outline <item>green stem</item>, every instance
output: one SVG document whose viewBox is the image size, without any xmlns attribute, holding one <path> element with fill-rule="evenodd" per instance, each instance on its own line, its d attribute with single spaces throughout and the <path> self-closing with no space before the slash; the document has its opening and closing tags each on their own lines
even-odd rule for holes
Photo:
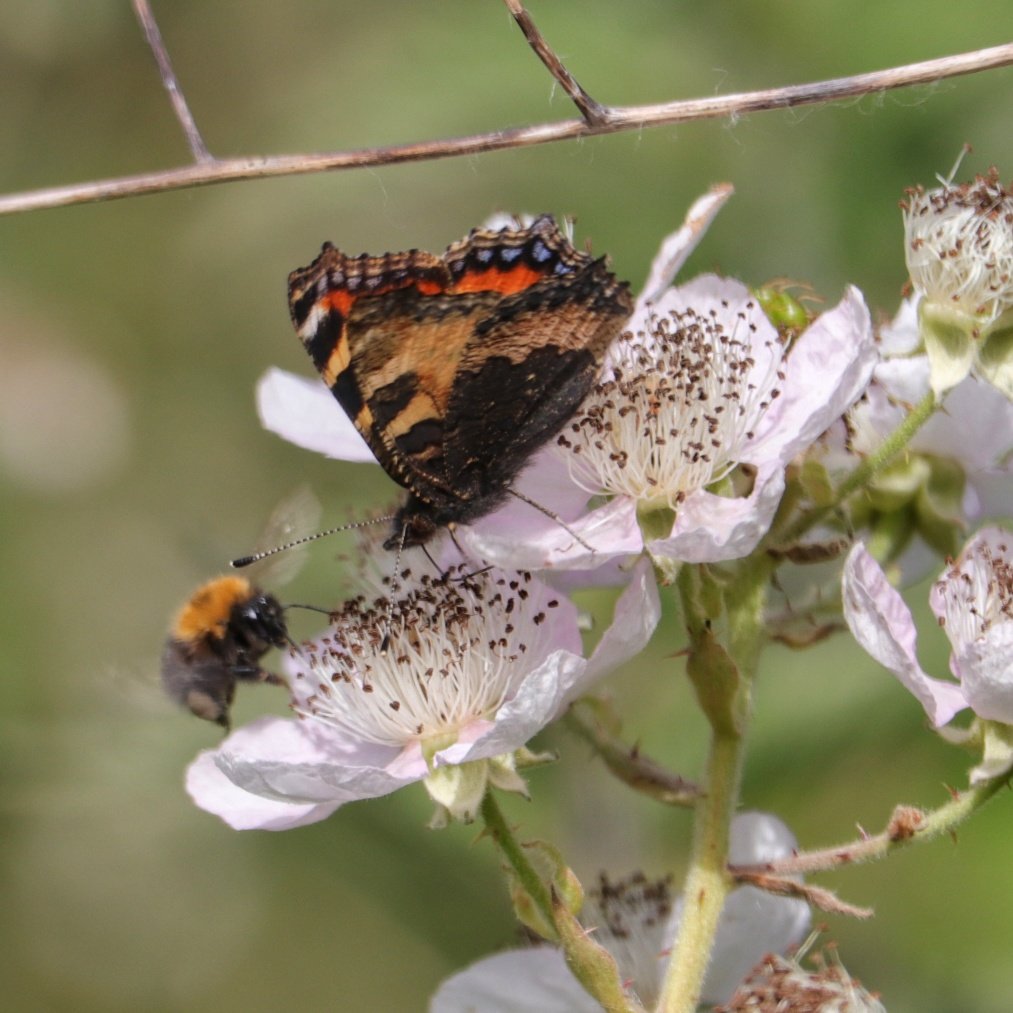
<svg viewBox="0 0 1013 1013">
<path fill-rule="evenodd" d="M 684 892 L 684 906 L 675 951 L 667 969 L 658 1008 L 659 1013 L 693 1013 L 697 1008 L 721 912 L 732 882 L 726 870 L 729 828 L 736 801 L 744 741 L 743 737 L 715 734 L 712 740 L 704 785 L 705 795 L 698 801 L 693 852 Z"/>
<path fill-rule="evenodd" d="M 733 867 L 731 871 L 735 877 L 750 871 L 785 876 L 815 873 L 882 859 L 902 848 L 931 841 L 941 836 L 953 834 L 959 826 L 1009 784 L 1010 774 L 1004 774 L 956 794 L 945 804 L 928 813 L 900 805 L 895 811 L 887 828 L 881 833 L 823 849 L 800 852 L 791 856 L 754 866 Z"/>
<path fill-rule="evenodd" d="M 687 670 L 711 727 L 711 741 L 701 795 L 696 804 L 693 849 L 683 895 L 684 906 L 674 953 L 667 969 L 658 1010 L 662 1013 L 691 1013 L 697 1008 L 723 905 L 733 883 L 727 871 L 730 824 L 736 808 L 752 699 L 752 678 L 763 637 L 762 610 L 769 576 L 774 564 L 764 555 L 742 564 L 734 580 L 727 585 L 722 596 L 727 623 L 725 648 L 716 640 L 713 603 L 705 567 L 685 567 L 677 583 L 692 647 Z"/>
<path fill-rule="evenodd" d="M 853 493 L 864 486 L 899 453 L 904 449 L 918 430 L 933 414 L 937 406 L 935 395 L 930 390 L 875 451 L 866 458 L 845 477 L 836 489 L 832 503 L 815 509 L 799 516 L 791 526 L 776 535 L 777 541 L 783 544 L 794 541 L 840 505 Z"/>
<path fill-rule="evenodd" d="M 876 451 L 856 467 L 842 482 L 837 489 L 836 499 L 839 504 L 853 492 L 866 484 L 877 472 L 888 464 L 899 452 L 905 448 L 918 430 L 934 413 L 936 406 L 935 394 L 930 390 L 904 419 L 893 433 L 878 447 Z"/>
<path fill-rule="evenodd" d="M 520 883 L 538 908 L 547 925 L 554 926 L 555 922 L 550 892 L 525 853 L 524 849 L 513 833 L 492 792 L 487 790 L 482 802 L 480 810 L 488 833 L 496 844 Z"/>
</svg>

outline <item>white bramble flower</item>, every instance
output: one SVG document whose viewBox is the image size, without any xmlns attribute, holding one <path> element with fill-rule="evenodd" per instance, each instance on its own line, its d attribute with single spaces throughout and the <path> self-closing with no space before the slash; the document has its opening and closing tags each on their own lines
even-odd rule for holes
<svg viewBox="0 0 1013 1013">
<path fill-rule="evenodd" d="M 868 312 L 859 292 L 851 288 L 839 305 L 823 314 L 787 348 L 744 284 L 710 275 L 664 292 L 655 302 L 640 301 L 626 332 L 612 344 L 602 380 L 559 437 L 559 446 L 541 451 L 519 479 L 524 495 L 560 513 L 570 530 L 530 511 L 523 516 L 514 503 L 473 525 L 461 542 L 480 558 L 527 567 L 591 567 L 647 549 L 655 558 L 689 562 L 715 562 L 747 556 L 766 532 L 783 494 L 785 467 L 858 398 L 866 386 L 877 358 Z M 500 516 L 509 518 L 509 538 L 496 527 Z"/>
<path fill-rule="evenodd" d="M 925 344 L 932 366 L 932 385 L 937 395 L 960 382 L 972 370 L 1013 399 L 1013 358 L 1008 333 L 1013 324 L 1010 314 L 1013 309 L 1013 196 L 994 170 L 965 184 L 949 184 L 927 191 L 920 187 L 909 190 L 903 206 L 905 231 L 905 254 L 913 287 L 921 297 L 919 312 Z"/>
<path fill-rule="evenodd" d="M 991 385 L 971 376 L 947 393 L 944 403 L 912 436 L 903 453 L 893 460 L 850 505 L 852 526 L 870 529 L 870 539 L 878 542 L 892 565 L 899 567 L 906 585 L 937 569 L 940 556 L 955 555 L 969 527 L 1007 514 L 1013 486 L 1013 404 Z M 919 350 L 918 297 L 903 300 L 894 319 L 880 328 L 880 358 L 864 396 L 821 438 L 817 459 L 836 483 L 856 466 L 863 457 L 875 453 L 930 391 L 931 373 L 928 356 Z M 808 566 L 802 580 L 810 589 L 821 577 Z"/>
<path fill-rule="evenodd" d="M 418 578 L 393 599 L 353 600 L 335 614 L 333 627 L 287 661 L 296 721 L 269 717 L 233 732 L 217 749 L 202 752 L 188 770 L 187 787 L 196 803 L 236 828 L 284 829 L 323 819 L 345 802 L 384 795 L 406 785 L 422 780 L 443 813 L 463 820 L 473 817 L 488 785 L 523 792 L 513 756 L 540 730 L 558 717 L 570 702 L 618 664 L 639 652 L 650 638 L 660 614 L 657 590 L 648 566 L 641 565 L 618 600 L 614 620 L 589 658 L 583 656 L 576 609 L 567 598 L 527 573 L 491 570 L 473 574 L 455 569 L 440 578 Z"/>
<path fill-rule="evenodd" d="M 865 547 L 858 543 L 849 553 L 843 576 L 845 619 L 862 648 L 889 670 L 918 698 L 935 726 L 945 725 L 959 711 L 969 706 L 979 718 L 1013 726 L 1013 536 L 997 528 L 987 528 L 976 534 L 932 589 L 929 604 L 951 643 L 950 671 L 959 683 L 932 678 L 921 669 L 916 656 L 916 629 L 910 611 Z"/>
<path fill-rule="evenodd" d="M 681 903 L 671 903 L 667 878 L 656 882 L 639 875 L 614 883 L 603 876 L 597 888 L 589 891 L 580 920 L 616 961 L 625 988 L 640 1004 L 653 1009 L 659 996 L 672 944 L 678 930 Z M 521 950 L 506 951 L 481 960 L 445 981 L 431 1000 L 430 1013 L 464 1013 L 480 1009 L 485 1013 L 594 1013 L 602 1007 L 585 992 L 567 966 L 561 950 L 543 945 Z M 715 949 L 704 987 L 703 1000 L 714 1003 L 727 999 L 745 974 L 764 953 L 784 951 L 799 942 L 808 928 L 811 913 L 803 900 L 773 896 L 748 885 L 732 891 L 720 919 Z M 735 817 L 731 825 L 730 860 L 740 864 L 752 864 L 789 856 L 798 844 L 783 821 L 764 813 L 744 813 Z"/>
</svg>

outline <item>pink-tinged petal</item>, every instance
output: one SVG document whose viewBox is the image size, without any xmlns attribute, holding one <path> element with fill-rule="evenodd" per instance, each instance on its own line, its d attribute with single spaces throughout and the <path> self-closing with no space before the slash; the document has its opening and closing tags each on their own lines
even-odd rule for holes
<svg viewBox="0 0 1013 1013">
<path fill-rule="evenodd" d="M 749 497 L 733 498 L 721 497 L 701 490 L 690 495 L 679 507 L 671 536 L 651 542 L 647 548 L 656 556 L 695 563 L 714 562 L 741 558 L 749 554 L 768 530 L 784 490 L 783 468 L 776 464 L 763 464 L 758 471 Z"/>
<path fill-rule="evenodd" d="M 889 398 L 894 413 L 889 420 L 884 419 L 880 426 L 880 435 L 887 435 L 896 425 L 898 420 L 903 419 L 909 409 L 905 406 L 917 404 L 930 390 L 930 369 L 928 359 L 924 354 L 912 357 L 883 359 L 874 370 L 874 378 Z M 924 432 L 924 427 L 916 435 L 915 440 Z"/>
<path fill-rule="evenodd" d="M 552 568 L 580 569 L 597 567 L 616 556 L 637 555 L 642 549 L 643 543 L 636 517 L 635 504 L 626 498 L 616 498 L 568 523 L 570 530 L 526 504 L 519 504 L 525 511 L 523 515 L 511 504 L 475 524 L 459 530 L 457 537 L 463 547 L 474 558 L 505 568 L 536 570 Z M 592 552 L 575 539 L 571 531 L 592 547 Z M 566 467 L 560 462 L 560 471 Z"/>
<path fill-rule="evenodd" d="M 297 803 L 265 798 L 251 793 L 239 787 L 222 773 L 215 760 L 220 750 L 207 750 L 200 753 L 186 771 L 186 788 L 191 797 L 199 807 L 219 817 L 234 829 L 284 830 L 320 821 L 333 813 L 341 803 L 332 801 L 323 804 Z M 295 754 L 316 753 L 293 726 L 294 722 L 278 718 L 264 718 L 236 731 L 225 741 L 235 748 L 242 748 L 266 735 L 281 749 L 287 744 Z"/>
<path fill-rule="evenodd" d="M 400 749 L 344 740 L 331 730 L 324 740 L 312 722 L 273 718 L 255 722 L 233 733 L 212 756 L 220 771 L 241 789 L 274 801 L 308 804 L 339 804 L 361 798 L 381 796 L 425 775 L 425 765 L 416 773 L 400 771 L 393 775 L 386 769 L 399 759 Z"/>
<path fill-rule="evenodd" d="M 991 385 L 970 377 L 951 390 L 944 399 L 941 411 L 932 416 L 912 440 L 913 449 L 959 460 L 968 472 L 973 472 L 1005 466 L 1008 475 L 1009 459 L 1013 450 L 1013 404 Z"/>
<path fill-rule="evenodd" d="M 233 754 L 219 754 L 215 761 L 224 774 L 242 789 L 265 797 L 302 802 L 344 802 L 383 796 L 420 779 L 425 774 L 393 774 L 385 768 L 348 765 L 333 762 L 313 763 L 294 763 L 283 761 L 254 760 Z M 399 758 L 396 752 L 392 762 Z"/>
<path fill-rule="evenodd" d="M 324 454 L 328 457 L 353 462 L 376 463 L 374 455 L 343 410 L 320 380 L 304 378 L 272 367 L 260 378 L 256 391 L 258 413 L 263 427 L 302 448 Z"/>
<path fill-rule="evenodd" d="M 870 317 L 862 293 L 850 286 L 838 306 L 821 315 L 798 339 L 787 358 L 780 396 L 765 413 L 755 438 L 751 442 L 743 459 L 756 463 L 774 458 L 784 463 L 806 448 L 861 395 L 868 385 L 879 356 L 873 335 Z"/>
<path fill-rule="evenodd" d="M 584 512 L 590 494 L 576 485 L 572 480 L 566 461 L 569 455 L 551 444 L 537 452 L 519 475 L 514 487 L 531 500 L 561 516 L 566 521 L 574 520 Z M 531 511 L 543 517 L 540 511 L 511 496 L 507 503 L 525 508 L 524 517 Z"/>
<path fill-rule="evenodd" d="M 900 595 L 888 582 L 882 570 L 860 542 L 853 547 L 846 560 L 842 586 L 845 618 L 853 635 L 866 652 L 895 675 L 901 682 L 921 703 L 933 724 L 938 727 L 946 723 L 968 703 L 960 687 L 928 676 L 918 664 L 915 651 L 916 631 L 912 616 Z"/>
<path fill-rule="evenodd" d="M 577 689 L 581 693 L 586 693 L 593 683 L 640 652 L 650 640 L 661 614 L 660 599 L 652 565 L 647 558 L 641 558 L 632 571 L 632 577 L 616 603 L 612 623 L 603 634 L 590 659 Z"/>
<path fill-rule="evenodd" d="M 1013 724 L 1013 621 L 992 625 L 984 635 L 955 654 L 955 663 L 960 672 L 962 688 L 974 713 L 983 718 L 1007 724 Z"/>
<path fill-rule="evenodd" d="M 311 824 L 327 818 L 339 807 L 339 803 L 317 804 L 301 804 L 275 801 L 252 794 L 238 787 L 219 770 L 210 751 L 203 751 L 188 767 L 186 775 L 186 790 L 197 806 L 220 818 L 234 830 L 285 830 Z"/>
<path fill-rule="evenodd" d="M 695 248 L 718 212 L 735 191 L 731 184 L 717 184 L 710 189 L 707 194 L 697 199 L 688 211 L 683 225 L 664 239 L 653 261 L 642 291 L 637 300 L 637 310 L 641 309 L 648 303 L 657 300 L 672 283 L 676 275 Z"/>
<path fill-rule="evenodd" d="M 965 509 L 968 517 L 974 520 L 987 519 L 997 519 L 1009 516 L 1009 505 L 1013 500 L 1013 471 L 1009 470 L 1002 471 L 991 469 L 971 475 L 974 483 L 972 504 L 965 503 Z M 1013 469 L 1013 454 L 1004 466 L 1008 469 Z"/>
<path fill-rule="evenodd" d="M 568 969 L 561 950 L 546 945 L 520 950 L 506 951 L 480 960 L 444 981 L 430 1001 L 429 1013 L 558 1013 L 600 1013 L 601 1006 L 587 994 Z"/>
<path fill-rule="evenodd" d="M 459 763 L 497 756 L 514 751 L 524 745 L 555 718 L 562 709 L 567 695 L 575 685 L 586 667 L 586 661 L 577 655 L 564 651 L 557 651 L 526 676 L 514 696 L 501 707 L 495 716 L 495 723 L 487 733 L 473 743 L 460 742 L 436 754 L 438 764 Z"/>
<path fill-rule="evenodd" d="M 918 304 L 920 296 L 914 295 L 902 301 L 892 322 L 880 328 L 880 348 L 884 356 L 895 357 L 909 356 L 917 350 L 921 344 L 921 337 L 918 319 Z"/>
</svg>

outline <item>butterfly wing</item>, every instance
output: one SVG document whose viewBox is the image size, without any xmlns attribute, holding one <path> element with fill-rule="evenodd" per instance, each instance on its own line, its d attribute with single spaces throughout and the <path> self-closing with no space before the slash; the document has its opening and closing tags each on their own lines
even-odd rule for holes
<svg viewBox="0 0 1013 1013">
<path fill-rule="evenodd" d="M 389 475 L 405 488 L 419 492 L 435 481 L 434 494 L 439 494 L 443 424 L 452 378 L 480 307 L 464 307 L 445 296 L 451 278 L 443 259 L 418 251 L 374 257 L 348 258 L 327 243 L 315 263 L 289 275 L 290 310 L 295 327 L 321 376 Z"/>
<path fill-rule="evenodd" d="M 540 216 L 529 227 L 496 231 L 475 230 L 440 257 L 418 251 L 350 259 L 327 243 L 314 263 L 289 275 L 290 308 L 294 325 L 323 379 L 391 477 L 413 494 L 413 510 L 427 509 L 436 523 L 470 519 L 492 509 L 530 453 L 554 434 L 577 407 L 595 378 L 602 353 L 633 307 L 627 288 L 609 273 L 602 262 L 575 250 L 549 216 Z"/>
</svg>

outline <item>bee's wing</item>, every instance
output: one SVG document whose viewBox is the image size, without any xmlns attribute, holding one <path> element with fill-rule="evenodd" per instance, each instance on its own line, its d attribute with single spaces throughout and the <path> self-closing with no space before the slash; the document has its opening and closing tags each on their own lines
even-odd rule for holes
<svg viewBox="0 0 1013 1013">
<path fill-rule="evenodd" d="M 318 530 L 322 511 L 320 503 L 307 485 L 299 487 L 281 502 L 272 513 L 256 546 L 256 551 L 267 551 L 302 537 L 313 534 Z M 306 545 L 300 545 L 270 556 L 250 567 L 250 573 L 257 583 L 269 587 L 280 586 L 293 579 L 305 561 Z"/>
</svg>

